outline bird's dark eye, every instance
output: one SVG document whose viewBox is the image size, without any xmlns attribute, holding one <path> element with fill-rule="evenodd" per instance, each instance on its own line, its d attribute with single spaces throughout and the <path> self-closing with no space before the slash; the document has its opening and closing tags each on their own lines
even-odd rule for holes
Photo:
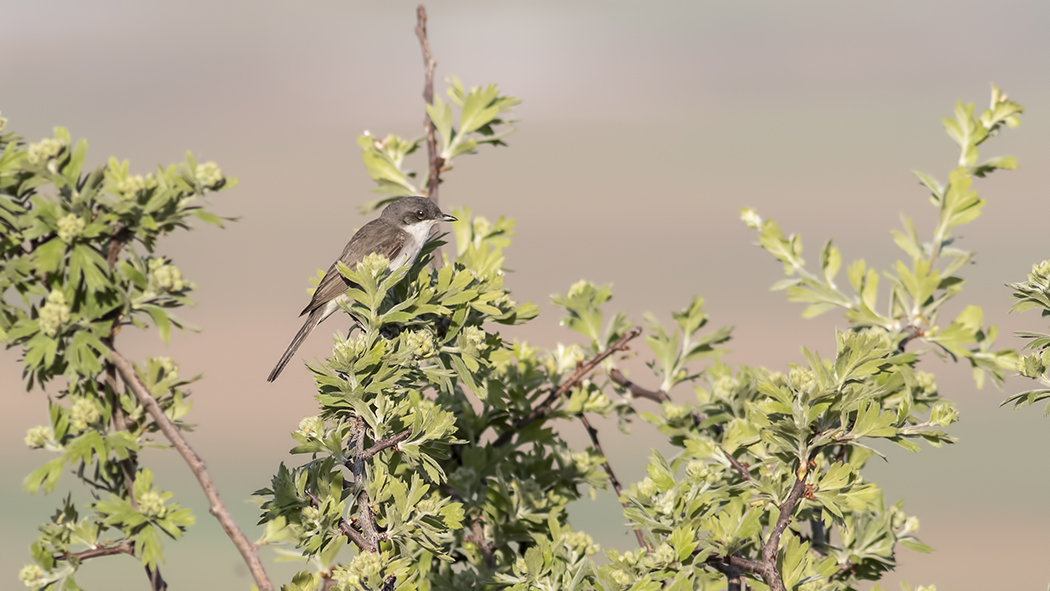
<svg viewBox="0 0 1050 591">
<path fill-rule="evenodd" d="M 425 216 L 425 214 L 423 210 L 419 210 L 416 212 L 416 216 L 419 220 L 423 220 Z"/>
</svg>

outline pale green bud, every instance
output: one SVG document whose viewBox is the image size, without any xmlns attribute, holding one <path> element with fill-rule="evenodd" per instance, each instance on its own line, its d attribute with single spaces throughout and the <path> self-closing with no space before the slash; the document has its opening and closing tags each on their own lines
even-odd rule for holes
<svg viewBox="0 0 1050 591">
<path fill-rule="evenodd" d="M 755 209 L 748 207 L 740 210 L 740 218 L 746 225 L 749 228 L 757 230 L 761 228 L 762 220 Z"/>
<path fill-rule="evenodd" d="M 59 155 L 65 147 L 63 142 L 56 138 L 46 138 L 38 142 L 29 146 L 28 150 L 27 159 L 30 164 L 38 164 L 43 163 Z"/>
<path fill-rule="evenodd" d="M 576 369 L 578 363 L 584 359 L 584 353 L 582 349 L 579 345 L 572 345 L 566 346 L 559 343 L 553 353 L 555 364 L 555 372 L 560 374 Z"/>
<path fill-rule="evenodd" d="M 657 511 L 665 515 L 670 515 L 674 513 L 675 503 L 675 498 L 671 491 L 670 491 L 661 495 L 656 499 L 654 504 Z"/>
<path fill-rule="evenodd" d="M 905 520 L 904 529 L 901 533 L 912 532 L 920 530 L 920 522 L 918 517 L 914 516 L 910 516 Z"/>
<path fill-rule="evenodd" d="M 934 374 L 922 371 L 918 371 L 915 376 L 919 387 L 921 388 L 924 394 L 931 395 L 937 391 L 936 379 Z"/>
<path fill-rule="evenodd" d="M 150 174 L 145 177 L 139 175 L 129 175 L 117 183 L 116 188 L 123 198 L 130 199 L 149 188 L 156 186 L 156 182 Z"/>
<path fill-rule="evenodd" d="M 367 579 L 376 577 L 382 574 L 384 559 L 384 554 L 368 552 L 362 552 L 355 556 L 346 569 L 355 573 L 362 579 Z"/>
<path fill-rule="evenodd" d="M 638 487 L 641 494 L 647 497 L 651 497 L 659 491 L 654 481 L 651 478 L 647 477 L 639 483 Z"/>
<path fill-rule="evenodd" d="M 27 587 L 32 588 L 39 587 L 47 583 L 47 573 L 43 568 L 36 564 L 27 564 L 19 572 L 18 576 L 19 580 Z"/>
<path fill-rule="evenodd" d="M 210 161 L 197 166 L 195 172 L 195 177 L 203 186 L 211 188 L 218 184 L 223 178 L 222 172 L 215 162 Z"/>
<path fill-rule="evenodd" d="M 725 399 L 730 398 L 740 386 L 740 381 L 730 376 L 724 376 L 716 380 L 713 386 L 713 392 L 715 396 Z"/>
<path fill-rule="evenodd" d="M 82 431 L 86 429 L 88 425 L 97 422 L 100 418 L 100 414 L 96 405 L 93 401 L 87 398 L 77 398 L 74 402 L 71 409 L 71 424 L 74 429 L 78 431 Z"/>
<path fill-rule="evenodd" d="M 584 532 L 572 532 L 564 536 L 563 541 L 566 546 L 572 550 L 583 553 L 586 555 L 591 555 L 597 552 L 599 548 L 594 542 L 592 537 Z"/>
<path fill-rule="evenodd" d="M 492 230 L 492 225 L 486 218 L 479 216 L 473 220 L 473 225 L 474 235 L 480 237 L 486 237 Z"/>
<path fill-rule="evenodd" d="M 386 271 L 389 266 L 390 262 L 388 258 L 378 253 L 370 253 L 359 262 L 356 269 L 360 272 L 363 272 L 375 277 Z"/>
<path fill-rule="evenodd" d="M 1033 281 L 1040 284 L 1045 288 L 1050 282 L 1050 259 L 1041 262 L 1033 266 L 1031 273 Z"/>
<path fill-rule="evenodd" d="M 690 416 L 689 410 L 685 406 L 664 401 L 661 405 L 663 411 L 666 418 L 670 421 Z"/>
<path fill-rule="evenodd" d="M 150 265 L 153 277 L 158 285 L 166 291 L 173 292 L 182 291 L 185 286 L 180 270 L 174 265 L 163 263 L 154 266 L 154 262 L 160 259 L 154 259 L 150 261 Z"/>
<path fill-rule="evenodd" d="M 70 316 L 70 309 L 66 302 L 64 295 L 60 290 L 54 290 L 49 293 L 45 305 L 39 309 L 39 323 L 42 332 L 49 336 L 55 336 L 61 326 L 69 322 Z"/>
<path fill-rule="evenodd" d="M 301 511 L 301 522 L 303 526 L 309 530 L 314 530 L 319 528 L 322 517 L 322 513 L 318 508 L 311 506 L 306 506 Z"/>
<path fill-rule="evenodd" d="M 710 472 L 707 466 L 704 462 L 695 460 L 688 463 L 686 469 L 686 474 L 689 479 L 696 481 L 701 481 L 706 479 Z"/>
<path fill-rule="evenodd" d="M 940 402 L 935 404 L 931 412 L 930 422 L 935 425 L 942 426 L 947 426 L 959 420 L 958 410 L 953 404 L 945 402 Z"/>
<path fill-rule="evenodd" d="M 812 386 L 814 381 L 814 376 L 812 371 L 801 367 L 792 367 L 789 373 L 789 380 L 797 390 L 804 392 L 809 390 Z"/>
<path fill-rule="evenodd" d="M 427 330 L 420 330 L 409 333 L 406 339 L 407 344 L 416 356 L 420 358 L 425 358 L 435 354 L 435 345 L 433 335 Z"/>
<path fill-rule="evenodd" d="M 318 416 L 310 416 L 302 419 L 299 423 L 298 432 L 308 437 L 321 438 L 324 434 L 324 421 Z"/>
<path fill-rule="evenodd" d="M 505 292 L 499 297 L 491 301 L 491 304 L 501 310 L 506 311 L 512 309 L 516 307 L 516 302 L 510 298 L 509 294 Z"/>
<path fill-rule="evenodd" d="M 610 574 L 613 579 L 619 584 L 625 586 L 632 584 L 634 582 L 634 578 L 628 573 L 621 569 L 614 569 Z"/>
<path fill-rule="evenodd" d="M 485 341 L 487 334 L 485 331 L 477 327 L 470 326 L 463 329 L 463 333 L 465 340 L 473 346 L 477 351 L 484 351 L 487 347 Z"/>
<path fill-rule="evenodd" d="M 676 561 L 677 556 L 673 548 L 668 543 L 663 543 L 655 550 L 655 559 L 657 563 L 668 564 Z"/>
<path fill-rule="evenodd" d="M 164 497 L 158 492 L 154 490 L 151 490 L 146 492 L 137 499 L 139 508 L 139 512 L 149 517 L 161 517 L 166 513 L 165 501 Z"/>
<path fill-rule="evenodd" d="M 338 360 L 345 362 L 352 362 L 367 351 L 367 340 L 364 333 L 360 332 L 355 335 L 347 338 L 346 340 L 335 345 L 334 352 Z"/>
<path fill-rule="evenodd" d="M 36 426 L 28 430 L 24 440 L 25 444 L 32 449 L 38 449 L 44 447 L 49 441 L 53 439 L 53 434 L 50 427 L 42 426 Z"/>
<path fill-rule="evenodd" d="M 428 513 L 434 513 L 437 511 L 438 505 L 437 501 L 433 497 L 428 497 L 420 500 L 415 506 L 416 510 L 421 513 L 427 514 Z"/>
<path fill-rule="evenodd" d="M 1027 355 L 1019 355 L 1016 362 L 1018 371 L 1023 377 L 1034 378 L 1038 378 L 1047 371 L 1048 365 L 1046 355 L 1038 353 L 1034 353 Z"/>
<path fill-rule="evenodd" d="M 58 236 L 64 243 L 69 243 L 82 234 L 85 228 L 85 221 L 76 215 L 71 213 L 58 220 Z"/>
<path fill-rule="evenodd" d="M 594 289 L 594 285 L 590 282 L 586 280 L 579 280 L 571 286 L 568 293 L 568 297 L 572 298 L 583 294 L 587 291 Z"/>
</svg>

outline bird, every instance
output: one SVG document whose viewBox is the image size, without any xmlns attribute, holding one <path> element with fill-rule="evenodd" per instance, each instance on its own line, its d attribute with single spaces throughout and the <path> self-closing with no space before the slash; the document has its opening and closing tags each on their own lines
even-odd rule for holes
<svg viewBox="0 0 1050 591">
<path fill-rule="evenodd" d="M 409 196 L 394 201 L 385 207 L 379 218 L 368 222 L 353 235 L 338 260 L 331 265 L 319 283 L 309 303 L 299 316 L 308 315 L 305 321 L 267 378 L 267 382 L 274 382 L 301 345 L 317 325 L 338 310 L 340 302 L 350 300 L 345 293 L 353 284 L 339 272 L 338 263 L 342 263 L 352 270 L 368 255 L 374 253 L 382 255 L 390 261 L 388 269 L 392 271 L 416 261 L 434 225 L 440 222 L 458 221 L 454 216 L 443 213 L 437 205 L 427 197 Z"/>
</svg>

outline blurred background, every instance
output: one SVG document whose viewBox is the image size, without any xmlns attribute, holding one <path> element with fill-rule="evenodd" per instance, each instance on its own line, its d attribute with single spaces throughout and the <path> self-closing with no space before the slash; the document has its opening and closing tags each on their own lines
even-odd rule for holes
<svg viewBox="0 0 1050 591">
<path fill-rule="evenodd" d="M 964 270 L 970 286 L 945 315 L 977 303 L 1008 346 L 1019 346 L 1014 330 L 1046 328 L 1038 315 L 1010 316 L 1008 282 L 1021 281 L 1032 264 L 1049 257 L 1046 168 L 1050 160 L 1050 4 L 1041 1 L 835 2 L 428 2 L 430 38 L 440 78 L 455 73 L 469 86 L 493 82 L 524 100 L 510 146 L 459 158 L 440 191 L 443 207 L 467 205 L 480 215 L 516 217 L 519 235 L 507 254 L 515 298 L 541 304 L 540 318 L 502 334 L 546 346 L 580 340 L 560 326 L 548 299 L 582 277 L 615 285 L 611 309 L 626 309 L 638 323 L 646 310 L 666 321 L 695 294 L 703 295 L 714 325 L 737 325 L 727 361 L 779 368 L 802 360 L 799 346 L 833 352 L 833 330 L 846 324 L 834 312 L 810 321 L 769 287 L 783 272 L 736 216 L 747 205 L 801 235 L 814 264 L 823 241 L 833 235 L 847 262 L 858 257 L 884 267 L 902 256 L 887 233 L 906 212 L 928 241 L 937 215 L 910 171 L 921 169 L 945 181 L 958 153 L 939 125 L 957 98 L 986 106 L 992 81 L 1028 108 L 1022 126 L 984 144 L 981 156 L 1016 155 L 1022 169 L 995 174 L 975 185 L 988 202 L 983 218 L 964 228 L 962 246 L 977 250 L 977 265 Z M 241 180 L 238 189 L 214 197 L 215 209 L 241 221 L 172 237 L 162 248 L 200 288 L 185 318 L 204 332 L 177 334 L 166 348 L 153 331 L 120 335 L 126 353 L 172 355 L 185 375 L 206 374 L 194 389 L 191 442 L 208 463 L 225 500 L 251 539 L 259 535 L 251 492 L 266 485 L 294 442 L 286 434 L 315 409 L 309 375 L 296 360 L 274 385 L 263 380 L 298 327 L 310 275 L 333 260 L 354 230 L 365 222 L 357 205 L 374 197 L 354 139 L 363 131 L 422 136 L 422 62 L 416 36 L 414 2 L 74 2 L 0 0 L 0 109 L 13 129 L 35 142 L 62 124 L 91 143 L 89 165 L 128 157 L 136 174 L 182 158 L 186 148 Z M 874 461 L 865 475 L 922 520 L 921 538 L 936 549 L 930 556 L 899 549 L 900 567 L 887 583 L 938 584 L 942 589 L 1046 588 L 1050 514 L 1042 500 L 1050 481 L 1046 460 L 1050 426 L 1040 409 L 999 408 L 1004 395 L 1030 387 L 1028 380 L 1008 379 L 1003 391 L 975 389 L 968 367 L 930 359 L 923 368 L 937 373 L 942 391 L 960 404 L 959 444 L 915 454 L 888 448 L 889 462 Z M 13 588 L 37 529 L 69 489 L 83 502 L 88 493 L 66 476 L 51 497 L 23 494 L 20 479 L 50 456 L 23 446 L 25 430 L 47 420 L 43 392 L 23 393 L 16 351 L 0 352 L 0 466 L 0 588 Z M 247 588 L 251 579 L 212 517 L 190 473 L 173 452 L 146 451 L 143 463 L 199 517 L 183 542 L 168 542 L 164 574 L 173 589 Z M 603 442 L 622 481 L 637 481 L 660 434 L 640 423 L 627 436 L 600 422 Z M 633 546 L 612 496 L 602 495 L 572 506 L 573 525 L 622 550 Z M 133 558 L 89 561 L 78 579 L 86 588 L 144 589 L 147 583 Z M 348 325 L 336 316 L 301 349 L 299 359 L 321 357 L 331 349 L 327 335 Z M 627 365 L 637 382 L 653 386 L 638 359 Z M 577 422 L 558 427 L 582 446 L 585 434 Z M 285 580 L 297 565 L 271 566 L 274 577 Z M 683 401 L 693 394 L 684 387 L 671 395 Z"/>
</svg>

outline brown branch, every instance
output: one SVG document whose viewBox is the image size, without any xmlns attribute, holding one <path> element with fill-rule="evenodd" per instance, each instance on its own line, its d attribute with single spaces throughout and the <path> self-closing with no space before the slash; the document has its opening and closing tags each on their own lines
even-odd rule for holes
<svg viewBox="0 0 1050 591">
<path fill-rule="evenodd" d="M 426 139 L 429 167 L 429 172 L 426 189 L 427 195 L 435 204 L 439 204 L 439 187 L 441 170 L 444 165 L 444 159 L 438 154 L 436 132 L 435 126 L 429 115 L 425 115 L 424 123 L 426 132 Z M 427 34 L 427 14 L 424 6 L 420 4 L 417 8 L 417 24 L 415 32 L 420 43 L 425 71 L 425 80 L 423 96 L 427 105 L 431 105 L 434 101 L 433 78 L 436 62 L 432 57 Z"/>
<path fill-rule="evenodd" d="M 708 562 L 712 567 L 727 577 L 727 584 L 726 591 L 742 591 L 742 572 L 740 568 L 721 562 Z"/>
<path fill-rule="evenodd" d="M 730 453 L 724 449 L 719 448 L 727 458 L 731 466 L 741 475 L 744 480 L 752 480 L 753 478 L 749 471 L 749 468 L 745 466 L 736 458 Z"/>
<path fill-rule="evenodd" d="M 395 447 L 402 441 L 408 438 L 412 433 L 412 429 L 410 428 L 394 436 L 378 441 L 368 449 L 361 453 L 361 460 L 369 460 L 377 453 L 383 450 L 391 447 Z"/>
<path fill-rule="evenodd" d="M 132 543 L 128 542 L 118 543 L 120 544 L 98 546 L 84 551 L 73 553 L 64 553 L 61 558 L 66 561 L 73 559 L 82 561 L 98 557 L 122 554 L 126 554 L 134 556 L 134 547 Z"/>
<path fill-rule="evenodd" d="M 576 416 L 581 420 L 596 451 L 605 459 L 601 465 L 609 477 L 611 483 L 617 496 L 618 501 L 622 496 L 622 488 L 603 450 L 599 440 L 597 431 L 583 412 Z M 649 549 L 649 545 L 645 542 L 644 535 L 640 529 L 634 529 L 634 533 L 640 548 Z M 623 502 L 622 504 L 625 508 L 629 507 L 629 503 Z"/>
<path fill-rule="evenodd" d="M 805 481 L 808 475 L 809 468 L 808 464 L 803 464 L 798 471 L 795 482 L 784 501 L 779 506 L 779 516 L 769 535 L 768 539 L 764 542 L 761 549 L 762 561 L 768 568 L 769 576 L 764 578 L 771 591 L 786 591 L 781 575 L 776 568 L 776 560 L 781 537 L 791 520 L 792 514 L 805 490 Z"/>
<path fill-rule="evenodd" d="M 354 458 L 350 464 L 350 468 L 354 478 L 354 486 L 357 490 L 357 500 L 364 545 L 361 550 L 374 553 L 378 551 L 378 545 L 381 538 L 370 504 L 370 499 L 366 489 L 365 475 L 364 444 L 366 429 L 366 425 L 363 417 L 357 415 L 351 436 L 355 446 Z"/>
<path fill-rule="evenodd" d="M 481 552 L 485 563 L 488 569 L 493 570 L 496 568 L 496 562 L 491 544 L 487 542 L 485 538 L 481 518 L 476 519 L 472 519 L 470 526 L 471 534 L 464 537 L 464 541 L 475 544 Z"/>
<path fill-rule="evenodd" d="M 633 382 L 624 376 L 619 370 L 614 368 L 608 374 L 612 381 L 625 388 L 635 397 L 644 398 L 660 403 L 670 400 L 669 394 L 661 390 L 649 390 Z"/>
<path fill-rule="evenodd" d="M 636 327 L 626 333 L 615 343 L 588 362 L 579 366 L 574 374 L 560 386 L 552 391 L 549 395 L 525 416 L 515 422 L 513 429 L 506 431 L 497 438 L 493 445 L 499 447 L 509 442 L 515 434 L 533 422 L 546 416 L 554 402 L 563 396 L 605 359 L 616 352 L 627 349 L 626 344 L 641 334 L 641 329 Z"/>
<path fill-rule="evenodd" d="M 194 451 L 178 429 L 165 414 L 135 372 L 133 365 L 111 346 L 109 353 L 112 360 L 121 373 L 124 380 L 165 436 L 191 469 L 209 502 L 209 511 L 218 521 L 242 556 L 260 591 L 273 591 L 273 586 L 260 561 L 255 546 L 243 534 L 222 502 L 215 486 L 202 460 Z"/>
</svg>

